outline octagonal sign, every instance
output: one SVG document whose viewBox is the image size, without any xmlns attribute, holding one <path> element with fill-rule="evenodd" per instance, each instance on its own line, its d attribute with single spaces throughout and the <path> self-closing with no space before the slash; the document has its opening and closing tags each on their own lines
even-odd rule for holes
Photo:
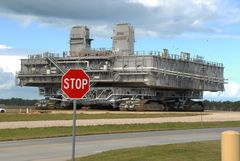
<svg viewBox="0 0 240 161">
<path fill-rule="evenodd" d="M 82 98 L 87 94 L 90 89 L 90 79 L 88 75 L 81 69 L 70 69 L 62 76 L 61 81 L 61 88 L 62 92 L 66 94 L 68 98 L 73 99 L 77 99 Z"/>
</svg>

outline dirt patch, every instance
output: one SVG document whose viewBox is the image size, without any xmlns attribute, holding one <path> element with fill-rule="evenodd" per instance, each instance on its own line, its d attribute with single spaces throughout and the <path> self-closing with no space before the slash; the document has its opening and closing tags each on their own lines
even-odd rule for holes
<svg viewBox="0 0 240 161">
<path fill-rule="evenodd" d="M 77 126 L 101 125 L 110 124 L 138 124 L 155 123 L 176 122 L 199 122 L 203 121 L 207 122 L 226 121 L 240 121 L 240 112 L 211 112 L 207 114 L 209 115 L 188 116 L 182 117 L 173 117 L 153 118 L 148 118 L 120 119 L 97 119 L 81 120 L 77 120 Z M 0 122 L 0 129 L 6 129 L 23 128 L 27 128 L 46 127 L 67 126 L 72 126 L 72 120 L 55 120 L 51 121 L 28 121 L 8 122 Z"/>
</svg>

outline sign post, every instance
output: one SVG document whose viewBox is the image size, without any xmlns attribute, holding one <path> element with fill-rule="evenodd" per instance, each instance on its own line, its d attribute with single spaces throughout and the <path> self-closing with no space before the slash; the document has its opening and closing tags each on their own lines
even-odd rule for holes
<svg viewBox="0 0 240 161">
<path fill-rule="evenodd" d="M 62 76 L 61 81 L 61 89 L 62 91 L 68 98 L 73 100 L 73 121 L 72 140 L 72 161 L 75 161 L 75 144 L 76 126 L 76 99 L 80 99 L 84 97 L 88 92 L 90 89 L 90 79 L 86 73 L 81 69 L 70 69 Z"/>
<path fill-rule="evenodd" d="M 73 103 L 73 122 L 72 137 L 72 161 L 75 161 L 75 142 L 76 128 L 76 101 L 74 98 Z"/>
</svg>

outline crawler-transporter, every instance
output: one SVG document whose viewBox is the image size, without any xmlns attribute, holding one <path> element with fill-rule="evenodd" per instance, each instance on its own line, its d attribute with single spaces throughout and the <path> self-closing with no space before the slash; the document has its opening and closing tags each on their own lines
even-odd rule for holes
<svg viewBox="0 0 240 161">
<path fill-rule="evenodd" d="M 37 55 L 31 55 L 26 59 L 21 59 L 21 71 L 17 73 L 16 77 L 18 86 L 31 86 L 39 88 L 39 94 L 45 96 L 46 100 L 43 100 L 37 105 L 42 107 L 49 108 L 58 104 L 66 107 L 71 101 L 64 97 L 61 91 L 61 77 L 68 69 L 73 68 L 82 69 L 89 75 L 91 84 L 89 93 L 82 99 L 77 101 L 78 104 L 85 107 L 91 107 L 100 108 L 104 106 L 109 106 L 113 109 L 140 111 L 170 111 L 174 110 L 183 111 L 204 111 L 204 104 L 200 101 L 203 97 L 203 91 L 210 91 L 215 92 L 224 90 L 224 85 L 225 81 L 223 75 L 224 68 L 222 64 L 206 61 L 200 56 L 190 57 L 190 53 L 182 52 L 178 55 L 171 55 L 166 48 L 162 52 L 152 51 L 147 53 L 134 51 L 134 28 L 129 24 L 125 23 L 115 25 L 113 29 L 112 46 L 112 50 L 100 49 L 91 49 L 91 43 L 90 32 L 88 26 L 74 26 L 71 31 L 70 36 L 70 51 L 62 53 L 62 56 L 48 52 Z"/>
</svg>

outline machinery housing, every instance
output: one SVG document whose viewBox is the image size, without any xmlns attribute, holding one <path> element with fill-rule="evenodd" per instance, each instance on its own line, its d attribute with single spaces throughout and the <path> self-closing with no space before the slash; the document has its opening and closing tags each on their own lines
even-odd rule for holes
<svg viewBox="0 0 240 161">
<path fill-rule="evenodd" d="M 147 53 L 143 52 L 134 51 L 134 29 L 130 24 L 122 23 L 114 26 L 112 40 L 112 50 L 100 49 L 91 49 L 91 43 L 90 32 L 88 26 L 74 26 L 71 31 L 70 36 L 70 52 L 64 52 L 62 56 L 48 52 L 36 55 L 31 55 L 26 59 L 21 59 L 21 71 L 16 74 L 17 85 L 22 86 L 30 86 L 39 87 L 39 94 L 44 96 L 52 101 L 43 100 L 37 105 L 46 108 L 59 102 L 64 106 L 71 102 L 62 95 L 61 88 L 61 77 L 69 68 L 81 68 L 88 74 L 91 80 L 91 89 L 84 99 L 79 100 L 77 103 L 83 106 L 93 106 L 97 107 L 108 106 L 122 110 L 158 110 L 167 111 L 171 110 L 192 111 L 204 111 L 204 106 L 200 100 L 203 98 L 203 91 L 210 91 L 215 92 L 224 90 L 224 79 L 223 74 L 224 68 L 222 64 L 206 61 L 200 56 L 191 57 L 190 53 L 182 52 L 178 55 L 170 55 L 167 49 L 163 49 L 163 52 L 153 51 Z"/>
</svg>

